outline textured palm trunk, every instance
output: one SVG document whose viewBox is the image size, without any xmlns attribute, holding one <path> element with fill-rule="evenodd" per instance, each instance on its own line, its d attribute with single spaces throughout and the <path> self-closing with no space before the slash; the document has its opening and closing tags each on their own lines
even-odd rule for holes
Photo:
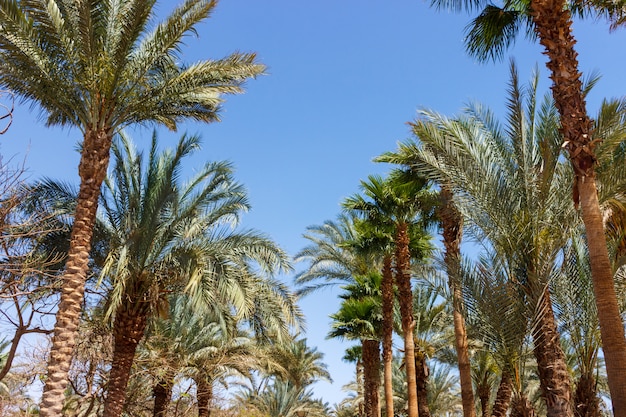
<svg viewBox="0 0 626 417">
<path fill-rule="evenodd" d="M 513 384 L 510 372 L 505 369 L 502 373 L 501 379 L 492 410 L 491 417 L 505 417 L 509 408 L 511 400 Z"/>
<path fill-rule="evenodd" d="M 521 394 L 515 394 L 511 402 L 511 408 L 510 417 L 536 417 L 537 413 L 527 397 Z"/>
<path fill-rule="evenodd" d="M 385 256 L 383 262 L 381 290 L 382 302 L 383 326 L 383 353 L 384 375 L 385 408 L 387 417 L 394 417 L 393 386 L 393 355 L 392 348 L 393 326 L 393 284 L 392 261 L 391 256 Z"/>
<path fill-rule="evenodd" d="M 79 168 L 79 175 L 81 180 L 65 269 L 61 294 L 47 368 L 47 374 L 40 406 L 40 416 L 45 417 L 57 417 L 61 415 L 69 379 L 68 375 L 71 363 L 84 297 L 84 290 L 88 269 L 89 254 L 102 182 L 105 178 L 108 167 L 112 136 L 108 129 L 103 130 L 87 130 L 84 137 L 83 146 Z"/>
<path fill-rule="evenodd" d="M 463 306 L 462 289 L 460 283 L 460 248 L 463 224 L 462 217 L 454 205 L 449 187 L 442 185 L 440 194 L 441 200 L 440 216 L 443 230 L 443 242 L 445 249 L 444 257 L 448 278 L 448 286 L 453 298 L 453 319 L 455 339 L 455 346 L 457 354 L 463 411 L 464 417 L 476 417 L 476 411 L 474 403 L 474 395 L 472 386 L 471 367 L 469 357 L 467 335 L 465 321 L 463 314 Z"/>
<path fill-rule="evenodd" d="M 357 395 L 364 399 L 364 368 L 363 364 L 362 359 L 358 359 L 356 365 L 356 373 L 357 391 L 358 389 Z M 361 401 L 358 406 L 358 417 L 364 417 L 364 406 Z"/>
<path fill-rule="evenodd" d="M 364 411 L 366 417 L 380 417 L 380 403 L 379 399 L 380 377 L 380 342 L 377 340 L 362 340 L 362 351 L 364 370 Z"/>
<path fill-rule="evenodd" d="M 565 5 L 563 0 L 531 0 L 531 12 L 538 36 L 548 58 L 547 66 L 551 73 L 553 97 L 561 119 L 562 131 L 574 170 L 575 176 L 574 199 L 580 202 L 590 257 L 592 276 L 600 326 L 609 387 L 613 404 L 613 412 L 616 417 L 626 417 L 626 341 L 623 324 L 620 316 L 602 221 L 595 180 L 595 166 L 594 142 L 591 129 L 592 123 L 587 114 L 585 102 L 582 92 L 581 74 L 578 70 L 577 54 L 574 49 L 575 41 L 571 33 L 571 16 Z"/>
<path fill-rule="evenodd" d="M 534 354 L 537 362 L 540 386 L 546 405 L 548 417 L 555 417 L 572 416 L 573 411 L 571 397 L 571 384 L 565 357 L 560 342 L 560 337 L 557 329 L 550 297 L 549 291 L 546 287 L 540 300 L 540 304 L 536 327 L 534 334 Z"/>
<path fill-rule="evenodd" d="M 205 378 L 203 377 L 195 379 L 197 391 L 198 417 L 210 417 L 210 406 L 213 396 L 213 387 L 211 383 Z"/>
<path fill-rule="evenodd" d="M 126 398 L 126 388 L 129 378 L 136 350 L 145 330 L 147 322 L 147 315 L 143 309 L 137 309 L 130 311 L 122 306 L 116 313 L 113 330 L 114 336 L 114 344 L 113 357 L 111 367 L 109 374 L 109 382 L 107 395 L 104 406 L 103 417 L 119 417 L 123 411 Z"/>
<path fill-rule="evenodd" d="M 418 403 L 416 381 L 415 356 L 414 347 L 414 331 L 415 325 L 412 304 L 413 302 L 410 271 L 410 265 L 409 240 L 406 223 L 400 223 L 398 227 L 396 239 L 396 266 L 395 276 L 399 299 L 404 343 L 405 367 L 407 386 L 408 408 L 408 417 L 418 417 Z"/>
<path fill-rule="evenodd" d="M 574 395 L 574 415 L 577 417 L 600 417 L 603 415 L 600 410 L 600 403 L 597 391 L 597 384 L 592 372 L 585 375 L 582 375 L 578 381 Z"/>
<path fill-rule="evenodd" d="M 167 409 L 170 403 L 172 395 L 173 383 L 173 379 L 169 377 L 165 377 L 158 380 L 153 389 L 154 402 L 153 417 L 167 417 Z"/>
<path fill-rule="evenodd" d="M 419 417 L 431 417 L 431 415 L 428 403 L 428 393 L 427 386 L 429 374 L 429 369 L 427 365 L 425 355 L 420 351 L 416 349 L 416 384 L 418 400 L 418 411 Z"/>
<path fill-rule="evenodd" d="M 490 417 L 489 409 L 489 405 L 491 396 L 491 388 L 487 382 L 485 377 L 477 388 L 477 396 L 479 400 L 481 408 L 481 412 L 482 417 Z"/>
</svg>

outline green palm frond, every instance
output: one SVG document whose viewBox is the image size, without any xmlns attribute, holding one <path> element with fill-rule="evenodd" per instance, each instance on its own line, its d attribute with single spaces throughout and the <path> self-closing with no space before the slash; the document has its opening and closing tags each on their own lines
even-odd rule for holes
<svg viewBox="0 0 626 417">
<path fill-rule="evenodd" d="M 376 269 L 376 258 L 358 249 L 359 233 L 356 227 L 356 219 L 353 215 L 341 214 L 336 221 L 326 221 L 323 225 L 309 226 L 304 237 L 312 242 L 295 255 L 294 259 L 296 263 L 307 261 L 310 265 L 302 271 L 296 274 L 295 282 L 300 288 L 297 294 L 304 295 L 323 288 L 353 281 L 353 277 L 357 275 L 364 275 L 371 271 Z"/>
<path fill-rule="evenodd" d="M 48 124 L 75 125 L 83 131 L 93 128 L 115 131 L 131 123 L 157 122 L 173 129 L 185 118 L 211 122 L 217 120 L 223 95 L 241 93 L 246 79 L 263 74 L 264 66 L 258 63 L 254 54 L 234 53 L 222 59 L 201 61 L 190 65 L 179 64 L 179 55 L 184 37 L 195 33 L 198 24 L 209 17 L 216 4 L 215 0 L 186 0 L 152 30 L 148 30 L 154 15 L 155 0 L 108 0 L 100 2 L 74 2 L 59 0 L 47 2 L 6 0 L 0 3 L 0 84 L 15 92 L 17 96 L 36 104 L 46 116 Z"/>
<path fill-rule="evenodd" d="M 533 27 L 529 18 L 525 13 L 527 11 L 501 7 L 491 4 L 487 4 L 479 15 L 470 22 L 465 29 L 465 46 L 468 53 L 473 56 L 482 61 L 492 60 L 494 61 L 502 59 L 506 52 L 514 43 L 519 32 L 525 28 L 527 38 L 536 38 L 532 29 Z"/>
</svg>

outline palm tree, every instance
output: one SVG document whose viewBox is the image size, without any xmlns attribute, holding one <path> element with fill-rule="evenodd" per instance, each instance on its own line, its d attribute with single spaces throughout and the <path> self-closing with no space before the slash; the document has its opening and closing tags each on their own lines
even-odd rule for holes
<svg viewBox="0 0 626 417">
<path fill-rule="evenodd" d="M 599 351 L 601 344 L 597 314 L 594 301 L 586 246 L 581 235 L 574 235 L 569 245 L 564 249 L 562 271 L 551 283 L 554 287 L 555 311 L 563 332 L 568 336 L 570 350 L 574 359 L 574 373 L 577 379 L 573 399 L 575 416 L 601 416 L 597 377 L 600 362 Z"/>
<path fill-rule="evenodd" d="M 428 389 L 430 372 L 428 359 L 435 357 L 449 345 L 451 337 L 447 323 L 449 319 L 445 304 L 432 286 L 417 285 L 413 292 L 413 308 L 415 320 L 415 346 L 417 393 L 420 417 L 428 417 L 432 415 L 430 408 L 429 395 Z"/>
<path fill-rule="evenodd" d="M 482 8 L 482 12 L 469 26 L 466 44 L 469 52 L 481 59 L 499 58 L 514 39 L 519 30 L 524 26 L 529 37 L 537 37 L 548 58 L 546 65 L 550 72 L 554 102 L 560 117 L 563 147 L 567 150 L 574 173 L 574 185 L 573 196 L 575 204 L 581 208 L 590 255 L 593 283 L 614 410 L 618 416 L 626 416 L 626 340 L 613 281 L 596 182 L 596 157 L 595 148 L 600 141 L 594 134 L 591 120 L 587 113 L 583 88 L 572 29 L 572 11 L 586 14 L 591 10 L 610 19 L 614 28 L 624 23 L 624 8 L 622 4 L 602 1 L 583 3 L 573 2 L 569 4 L 564 0 L 528 0 L 521 2 L 505 2 L 503 7 L 498 7 L 487 1 L 434 0 L 433 4 L 455 8 Z"/>
<path fill-rule="evenodd" d="M 314 382 L 322 380 L 332 382 L 331 376 L 327 369 L 327 365 L 322 362 L 324 354 L 318 351 L 316 347 L 307 346 L 307 339 L 294 336 L 293 339 L 283 341 L 269 348 L 267 352 L 273 362 L 279 365 L 280 369 L 279 374 L 281 378 L 290 381 L 296 388 L 306 387 Z"/>
<path fill-rule="evenodd" d="M 395 292 L 393 278 L 393 260 L 394 248 L 393 229 L 384 218 L 367 217 L 355 220 L 355 227 L 358 232 L 357 241 L 351 243 L 357 251 L 382 258 L 382 280 L 380 285 L 382 309 L 382 345 L 384 376 L 383 375 L 384 386 L 385 410 L 387 417 L 394 417 L 393 364 L 393 342 L 394 320 L 394 308 Z M 351 211 L 357 215 L 362 214 L 357 210 Z M 422 243 L 419 238 L 412 243 Z M 352 207 L 347 207 L 350 212 Z"/>
<path fill-rule="evenodd" d="M 493 256 L 483 258 L 478 265 L 463 265 L 464 300 L 468 310 L 468 322 L 473 336 L 481 342 L 481 350 L 494 360 L 500 375 L 500 382 L 491 412 L 494 417 L 505 416 L 511 404 L 512 395 L 520 395 L 523 391 L 525 374 L 523 370 L 527 361 L 527 338 L 530 331 L 533 306 L 526 303 L 526 294 L 520 286 L 509 280 L 505 267 L 500 260 Z M 487 401 L 482 397 L 483 416 L 487 407 Z"/>
<path fill-rule="evenodd" d="M 355 283 L 343 287 L 345 292 L 341 297 L 343 301 L 338 312 L 332 315 L 333 322 L 328 337 L 352 340 L 361 340 L 361 356 L 363 365 L 364 407 L 364 414 L 368 417 L 380 417 L 379 395 L 380 375 L 380 344 L 382 325 L 381 274 L 373 273 L 366 276 L 355 276 Z"/>
<path fill-rule="evenodd" d="M 175 294 L 169 301 L 169 313 L 167 318 L 153 318 L 147 330 L 146 340 L 139 347 L 138 363 L 145 363 L 146 368 L 155 378 L 153 390 L 155 404 L 153 412 L 154 417 L 167 415 L 167 407 L 170 401 L 176 375 L 191 378 L 196 382 L 196 392 L 199 416 L 208 416 L 213 384 L 225 376 L 234 374 L 248 375 L 251 370 L 260 369 L 264 364 L 262 351 L 248 333 L 237 329 L 240 324 L 224 310 L 219 317 L 212 314 L 199 314 L 190 307 L 187 297 Z"/>
<path fill-rule="evenodd" d="M 165 21 L 149 32 L 148 23 L 154 15 L 155 0 L 80 2 L 65 0 L 38 2 L 11 0 L 0 4 L 0 85 L 38 106 L 47 117 L 47 125 L 77 126 L 83 136 L 79 174 L 81 181 L 62 294 L 58 311 L 42 402 L 41 413 L 45 416 L 60 415 L 83 297 L 92 234 L 102 182 L 105 178 L 109 160 L 109 152 L 114 134 L 125 126 L 135 123 L 158 123 L 174 130 L 180 121 L 188 118 L 208 122 L 217 121 L 221 94 L 240 93 L 243 81 L 261 73 L 264 67 L 256 63 L 254 54 L 234 54 L 217 61 L 203 61 L 187 67 L 179 63 L 179 53 L 182 37 L 193 32 L 197 24 L 207 18 L 217 2 L 211 0 L 187 0 L 173 11 Z"/>
<path fill-rule="evenodd" d="M 453 190 L 456 205 L 469 225 L 469 231 L 490 250 L 502 257 L 509 279 L 524 286 L 530 306 L 537 307 L 535 317 L 535 353 L 539 368 L 542 391 L 548 405 L 548 416 L 569 415 L 570 405 L 569 377 L 563 351 L 560 345 L 549 292 L 547 285 L 557 262 L 559 252 L 569 237 L 568 230 L 574 217 L 573 206 L 568 199 L 568 190 L 561 185 L 571 172 L 558 159 L 560 140 L 556 111 L 547 97 L 542 104 L 538 103 L 536 93 L 538 78 L 537 74 L 526 90 L 519 86 L 515 65 L 511 64 L 507 125 L 502 129 L 491 113 L 477 104 L 469 108 L 464 116 L 451 120 L 428 111 L 422 112 L 423 118 L 413 125 L 415 135 L 428 146 L 421 147 L 413 142 L 402 146 L 398 152 L 406 159 L 414 154 L 415 168 L 449 183 Z"/>
<path fill-rule="evenodd" d="M 430 410 L 430 414 L 434 417 L 443 417 L 450 416 L 455 410 L 458 414 L 459 407 L 458 376 L 457 377 L 449 365 L 439 363 L 435 363 L 430 370 L 430 376 L 428 382 L 428 402 Z"/>
<path fill-rule="evenodd" d="M 187 184 L 178 184 L 178 175 L 185 158 L 199 148 L 199 138 L 183 136 L 175 151 L 158 152 L 155 134 L 145 168 L 142 154 L 135 151 L 131 142 L 123 137 L 114 144 L 115 166 L 110 178 L 106 179 L 103 197 L 103 208 L 110 249 L 101 271 L 101 277 L 111 282 L 112 289 L 108 298 L 108 315 L 113 318 L 114 351 L 104 416 L 118 416 L 123 409 L 126 385 L 137 346 L 144 334 L 149 318 L 166 308 L 167 294 L 186 291 L 193 307 L 214 310 L 229 306 L 238 318 L 264 317 L 256 307 L 263 303 L 262 309 L 275 311 L 266 315 L 268 323 L 255 323 L 261 327 L 285 334 L 299 316 L 294 297 L 279 284 L 259 274 L 270 274 L 289 267 L 285 254 L 268 239 L 254 231 L 235 232 L 230 226 L 248 206 L 243 188 L 233 180 L 230 165 L 222 163 L 209 163 Z"/>
<path fill-rule="evenodd" d="M 321 289 L 338 285 L 353 283 L 355 275 L 364 275 L 377 270 L 379 262 L 377 255 L 358 250 L 358 248 L 354 243 L 359 241 L 359 232 L 355 226 L 356 216 L 344 213 L 339 215 L 336 221 L 327 221 L 322 225 L 309 226 L 304 237 L 312 242 L 295 255 L 293 260 L 297 263 L 307 261 L 310 265 L 295 276 L 295 284 L 300 287 L 298 294 L 304 295 Z"/>
<path fill-rule="evenodd" d="M 439 204 L 437 208 L 437 216 L 441 225 L 444 248 L 444 263 L 448 279 L 448 288 L 452 295 L 453 319 L 455 335 L 455 343 L 461 388 L 461 395 L 463 402 L 463 412 L 465 417 L 475 417 L 476 413 L 474 403 L 474 396 L 472 388 L 471 368 L 469 359 L 468 344 L 465 320 L 463 314 L 463 305 L 459 275 L 461 254 L 460 249 L 462 237 L 463 223 L 462 217 L 455 205 L 450 187 L 447 181 L 440 182 Z M 414 162 L 415 155 L 411 155 L 406 159 L 407 155 L 387 153 L 375 159 L 377 161 L 404 165 L 410 167 Z M 436 153 L 436 148 L 431 150 Z"/>
<path fill-rule="evenodd" d="M 255 410 L 263 415 L 270 417 L 299 417 L 303 416 L 312 417 L 324 417 L 329 415 L 330 411 L 327 404 L 318 399 L 314 399 L 312 392 L 304 387 L 295 387 L 292 383 L 278 379 L 261 392 L 248 391 L 239 394 L 234 400 L 242 406 L 251 407 Z"/>
<path fill-rule="evenodd" d="M 411 259 L 423 260 L 429 251 L 429 238 L 425 231 L 425 227 L 429 218 L 428 214 L 432 207 L 433 194 L 429 189 L 425 180 L 398 169 L 392 173 L 386 181 L 377 176 L 370 176 L 367 182 L 362 180 L 361 185 L 365 196 L 355 195 L 346 199 L 343 205 L 346 209 L 360 213 L 367 219 L 378 225 L 386 224 L 387 230 L 391 230 L 394 241 L 395 279 L 398 290 L 398 296 L 402 321 L 408 395 L 409 417 L 418 417 L 418 407 L 413 330 L 414 324 L 412 306 L 411 269 Z"/>
</svg>

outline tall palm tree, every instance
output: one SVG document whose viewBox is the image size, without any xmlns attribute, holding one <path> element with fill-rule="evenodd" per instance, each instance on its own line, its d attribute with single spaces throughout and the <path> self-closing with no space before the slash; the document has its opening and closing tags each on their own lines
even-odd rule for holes
<svg viewBox="0 0 626 417">
<path fill-rule="evenodd" d="M 415 326 L 412 308 L 411 259 L 423 260 L 429 251 L 429 238 L 425 229 L 433 203 L 433 195 L 424 179 L 403 171 L 397 170 L 392 173 L 386 181 L 377 176 L 370 176 L 367 181 L 362 181 L 361 185 L 364 195 L 355 195 L 346 199 L 343 204 L 346 209 L 359 213 L 369 220 L 379 225 L 386 224 L 394 239 L 395 281 L 398 288 L 398 296 L 402 321 L 402 326 L 408 395 L 409 417 L 418 417 L 418 402 L 416 384 L 415 356 L 413 331 Z"/>
<path fill-rule="evenodd" d="M 393 342 L 394 320 L 394 308 L 395 292 L 393 278 L 393 258 L 394 248 L 393 231 L 383 219 L 369 218 L 355 219 L 355 227 L 358 232 L 357 241 L 351 243 L 357 251 L 382 257 L 382 280 L 380 285 L 382 316 L 382 347 L 384 375 L 383 374 L 384 388 L 385 410 L 387 417 L 394 417 L 393 364 Z"/>
<path fill-rule="evenodd" d="M 273 242 L 253 230 L 240 232 L 233 229 L 240 215 L 248 206 L 243 188 L 233 180 L 230 165 L 222 163 L 208 163 L 186 184 L 179 184 L 179 173 L 185 158 L 199 148 L 199 138 L 183 135 L 175 151 L 158 152 L 155 134 L 147 161 L 143 165 L 143 154 L 136 152 L 131 142 L 124 137 L 114 144 L 115 165 L 111 175 L 105 182 L 102 205 L 109 238 L 109 252 L 100 276 L 111 282 L 112 290 L 109 296 L 108 314 L 114 318 L 113 330 L 115 344 L 104 416 L 118 416 L 123 409 L 125 389 L 136 348 L 143 335 L 149 318 L 165 308 L 170 292 L 186 291 L 194 307 L 211 310 L 227 304 L 243 320 L 258 314 L 256 307 L 262 299 L 267 308 L 274 308 L 276 312 L 269 320 L 278 320 L 278 326 L 262 326 L 286 335 L 290 325 L 295 324 L 299 314 L 294 299 L 283 287 L 258 274 L 269 274 L 289 268 L 286 256 Z"/>
<path fill-rule="evenodd" d="M 341 295 L 343 301 L 338 312 L 331 315 L 333 322 L 328 337 L 352 340 L 361 340 L 361 355 L 363 364 L 364 408 L 365 417 L 380 417 L 379 393 L 380 377 L 380 344 L 382 325 L 381 274 L 373 273 L 366 276 L 355 276 L 355 283 L 343 286 L 345 293 Z"/>
<path fill-rule="evenodd" d="M 462 117 L 452 120 L 428 111 L 423 112 L 423 118 L 413 125 L 414 133 L 426 147 L 411 143 L 401 146 L 397 154 L 403 154 L 405 159 L 413 155 L 415 167 L 442 181 L 448 181 L 453 190 L 456 205 L 469 225 L 469 232 L 504 259 L 509 279 L 522 284 L 533 307 L 537 306 L 535 318 L 535 352 L 539 367 L 542 390 L 548 405 L 548 415 L 569 415 L 570 405 L 569 377 L 563 351 L 558 341 L 558 333 L 547 285 L 557 262 L 559 252 L 569 237 L 568 230 L 575 215 L 563 182 L 571 174 L 566 165 L 559 162 L 560 142 L 557 113 L 548 97 L 541 104 L 536 97 L 538 74 L 525 90 L 519 84 L 514 64 L 511 64 L 511 79 L 507 109 L 507 124 L 503 129 L 490 112 L 479 105 L 471 106 Z"/>
<path fill-rule="evenodd" d="M 593 1 L 584 3 L 561 0 L 527 0 L 520 2 L 505 2 L 503 7 L 499 7 L 488 1 L 433 0 L 433 4 L 455 8 L 482 9 L 481 14 L 470 24 L 466 41 L 469 52 L 481 59 L 499 58 L 512 42 L 520 29 L 525 28 L 528 35 L 539 40 L 548 58 L 546 64 L 552 80 L 552 93 L 560 118 L 562 136 L 561 145 L 567 150 L 574 173 L 573 199 L 576 205 L 580 205 L 589 248 L 594 291 L 600 324 L 614 411 L 619 416 L 626 416 L 626 339 L 617 301 L 598 196 L 596 180 L 596 157 L 595 149 L 600 140 L 594 134 L 591 120 L 587 112 L 581 76 L 579 69 L 572 27 L 572 11 L 585 14 L 591 11 L 609 18 L 613 27 L 623 24 L 625 8 L 618 2 Z"/>
<path fill-rule="evenodd" d="M 62 294 L 58 311 L 42 402 L 41 413 L 45 416 L 58 416 L 61 411 L 72 349 L 75 339 L 83 297 L 92 234 L 102 182 L 106 175 L 112 138 L 122 127 L 135 123 L 158 123 L 174 130 L 180 121 L 188 118 L 207 122 L 216 121 L 222 94 L 241 93 L 244 80 L 262 73 L 264 67 L 255 62 L 254 54 L 234 54 L 217 61 L 203 61 L 190 66 L 180 65 L 180 49 L 182 38 L 193 31 L 197 24 L 207 18 L 217 3 L 213 0 L 186 0 L 151 32 L 148 25 L 154 15 L 155 0 L 81 2 L 62 0 L 47 2 L 10 0 L 0 3 L 0 86 L 14 92 L 17 97 L 32 101 L 47 117 L 47 125 L 76 126 L 83 135 L 79 173 L 81 181 Z"/>
<path fill-rule="evenodd" d="M 461 395 L 463 403 L 463 413 L 465 417 L 475 417 L 476 413 L 474 403 L 474 396 L 472 388 L 471 366 L 469 356 L 467 335 L 465 321 L 463 313 L 463 304 L 461 290 L 461 284 L 459 274 L 461 258 L 460 250 L 463 231 L 463 219 L 454 203 L 451 188 L 447 181 L 440 182 L 439 204 L 437 208 L 437 216 L 441 225 L 444 248 L 444 263 L 448 279 L 448 289 L 452 295 L 453 321 L 455 333 L 455 343 L 461 388 Z M 375 161 L 399 164 L 411 167 L 414 163 L 415 154 L 409 155 L 387 153 L 375 159 Z M 432 148 L 433 153 L 438 151 Z"/>
</svg>

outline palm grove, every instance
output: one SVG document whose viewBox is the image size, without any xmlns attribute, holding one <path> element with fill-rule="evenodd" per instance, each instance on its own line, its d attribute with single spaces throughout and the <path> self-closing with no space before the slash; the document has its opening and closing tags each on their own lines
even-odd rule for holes
<svg viewBox="0 0 626 417">
<path fill-rule="evenodd" d="M 246 193 L 227 162 L 207 162 L 192 178 L 182 179 L 184 161 L 200 148 L 200 138 L 183 134 L 174 147 L 161 150 L 156 132 L 147 151 L 139 151 L 122 129 L 139 124 L 162 125 L 172 130 L 185 120 L 217 122 L 224 95 L 242 93 L 244 82 L 265 72 L 254 54 L 234 53 L 222 59 L 180 64 L 181 41 L 216 8 L 216 1 L 187 0 L 154 26 L 155 1 L 58 1 L 0 1 L 0 85 L 40 109 L 48 125 L 72 126 L 82 133 L 78 188 L 49 178 L 33 183 L 23 183 L 19 170 L 2 164 L 2 314 L 13 327 L 2 343 L 0 378 L 0 412 L 4 415 L 84 416 L 155 415 L 207 416 L 211 413 L 296 417 L 329 415 L 369 417 L 462 415 L 575 416 L 626 415 L 626 343 L 622 321 L 624 264 L 624 135 L 626 131 L 626 103 L 606 100 L 594 119 L 587 114 L 584 96 L 594 83 L 582 84 L 571 29 L 571 13 L 606 15 L 615 27 L 623 22 L 619 3 L 569 4 L 539 0 L 497 6 L 481 2 L 436 1 L 435 6 L 481 11 L 468 27 L 467 49 L 479 59 L 499 58 L 522 26 L 545 47 L 553 95 L 542 97 L 537 90 L 539 73 L 523 84 L 512 62 L 505 119 L 499 122 L 492 111 L 477 104 L 450 118 L 426 109 L 410 124 L 414 138 L 376 159 L 396 166 L 386 177 L 372 176 L 361 182 L 361 192 L 346 199 L 337 218 L 306 230 L 307 245 L 294 258 L 307 266 L 295 277 L 296 293 L 276 277 L 292 270 L 288 255 L 262 232 L 240 228 L 240 218 L 249 208 Z M 321 354 L 301 335 L 303 319 L 296 300 L 327 285 L 340 285 L 341 308 L 333 316 L 328 336 L 356 342 L 343 357 L 357 366 L 351 395 L 333 409 L 312 395 L 311 383 L 330 378 Z M 49 350 L 24 362 L 17 353 L 21 339 L 29 333 L 51 334 Z M 39 404 L 28 402 L 29 383 L 38 374 L 45 383 Z M 470 259 L 460 253 L 464 234 L 479 244 L 481 254 Z M 43 327 L 41 317 L 55 314 L 54 328 Z M 436 248 L 435 235 L 441 231 L 443 251 Z"/>
</svg>

